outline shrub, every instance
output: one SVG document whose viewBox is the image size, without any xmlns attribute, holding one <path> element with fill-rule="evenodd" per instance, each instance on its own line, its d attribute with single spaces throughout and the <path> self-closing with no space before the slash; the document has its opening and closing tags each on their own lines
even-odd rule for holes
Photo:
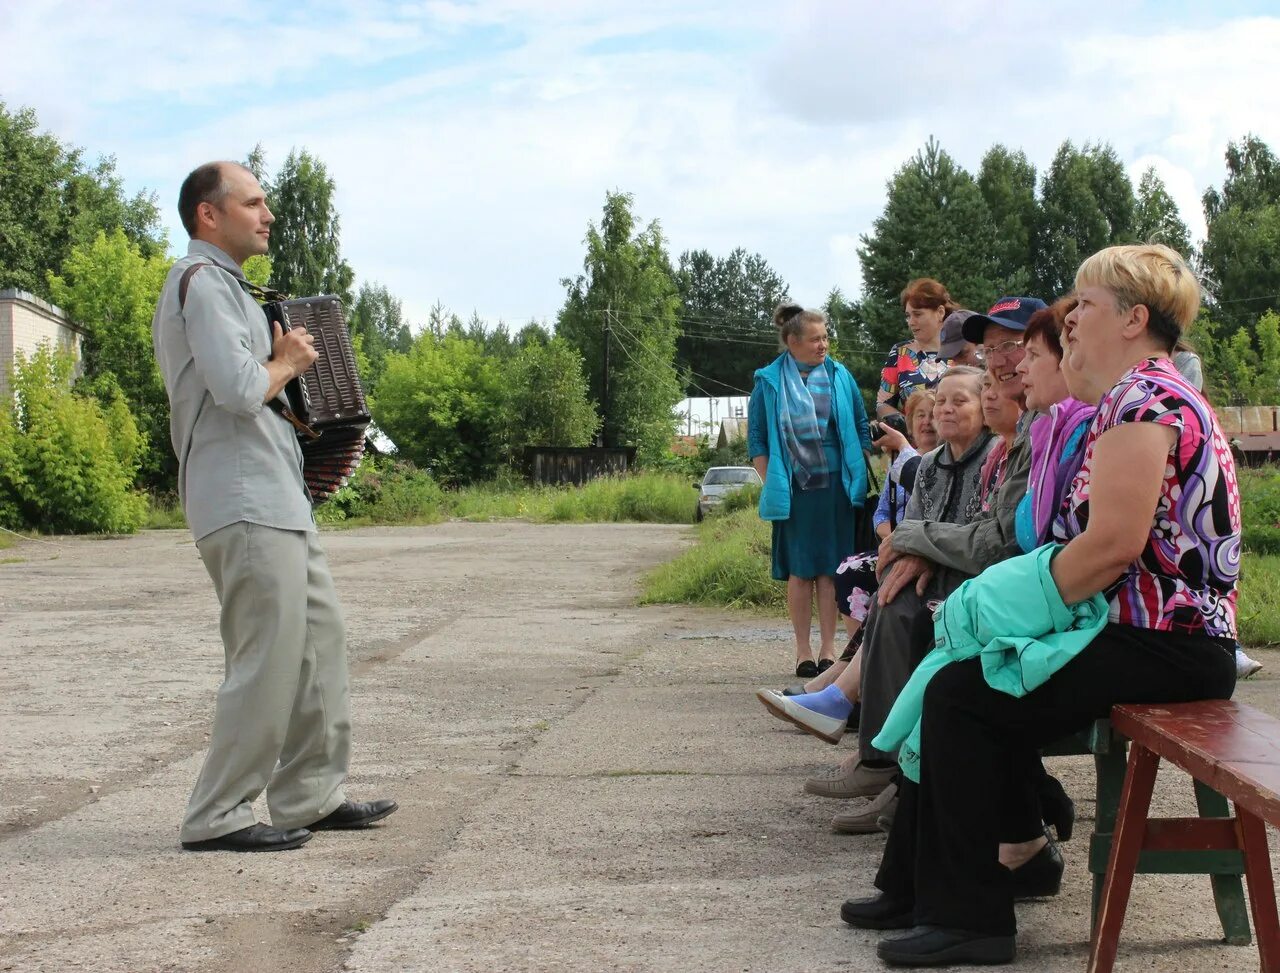
<svg viewBox="0 0 1280 973">
<path fill-rule="evenodd" d="M 14 402 L 1 435 L 5 460 L 0 466 L 0 516 L 19 521 L 21 525 L 53 532 L 132 533 L 145 521 L 147 498 L 132 488 L 144 442 L 124 400 L 117 394 L 104 409 L 95 399 L 78 396 L 70 390 L 72 363 L 71 356 L 42 347 L 28 360 L 19 355 L 14 367 Z"/>
<path fill-rule="evenodd" d="M 410 462 L 367 455 L 351 478 L 350 482 L 315 510 L 317 523 L 330 524 L 352 521 L 381 524 L 436 523 L 445 517 L 445 493 L 429 474 L 419 470 Z"/>
<path fill-rule="evenodd" d="M 611 522 L 630 521 L 668 523 L 691 523 L 694 519 L 696 500 L 689 485 L 689 480 L 678 476 L 662 474 L 648 474 L 616 477 L 603 477 L 556 495 L 546 519 L 552 522 Z"/>
</svg>

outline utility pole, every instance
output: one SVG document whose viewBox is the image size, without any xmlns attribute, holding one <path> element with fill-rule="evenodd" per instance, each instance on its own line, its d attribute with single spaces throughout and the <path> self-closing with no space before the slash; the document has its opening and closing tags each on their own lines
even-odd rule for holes
<svg viewBox="0 0 1280 973">
<path fill-rule="evenodd" d="M 606 309 L 603 322 L 602 391 L 602 412 L 601 441 L 604 448 L 609 448 L 609 368 L 611 309 L 611 303 Z"/>
</svg>

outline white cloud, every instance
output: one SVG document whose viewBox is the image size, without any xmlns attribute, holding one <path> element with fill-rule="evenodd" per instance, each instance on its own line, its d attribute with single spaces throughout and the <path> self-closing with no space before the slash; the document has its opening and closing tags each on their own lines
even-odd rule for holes
<svg viewBox="0 0 1280 973">
<path fill-rule="evenodd" d="M 1280 18 L 1189 24 L 1149 18 L 1137 4 L 960 2 L 749 4 L 538 2 L 533 0 L 299 5 L 258 24 L 263 7 L 243 0 L 222 3 L 215 18 L 195 8 L 109 1 L 89 5 L 30 1 L 0 10 L 0 31 L 7 39 L 0 89 L 10 107 L 29 103 L 61 138 L 116 156 L 131 188 L 154 187 L 169 221 L 181 175 L 207 157 L 240 157 L 261 140 L 276 165 L 293 146 L 306 146 L 324 161 L 338 184 L 344 251 L 362 279 L 382 279 L 417 319 L 439 298 L 458 311 L 511 321 L 554 315 L 564 296 L 558 279 L 579 273 L 586 222 L 598 218 L 606 189 L 633 191 L 641 219 L 660 219 L 673 250 L 746 248 L 764 254 L 802 302 L 819 303 L 834 284 L 853 295 L 859 289 L 856 243 L 882 209 L 885 183 L 931 134 L 971 170 L 994 141 L 1021 148 L 1043 170 L 1062 139 L 1111 141 L 1134 177 L 1154 163 L 1195 234 L 1204 232 L 1198 196 L 1221 177 L 1225 143 L 1250 131 L 1280 143 L 1280 95 L 1269 60 L 1280 44 Z"/>
</svg>

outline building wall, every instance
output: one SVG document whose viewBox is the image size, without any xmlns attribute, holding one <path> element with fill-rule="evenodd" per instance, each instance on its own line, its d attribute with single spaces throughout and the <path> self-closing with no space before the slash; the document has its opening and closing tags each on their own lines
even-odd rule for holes
<svg viewBox="0 0 1280 973">
<path fill-rule="evenodd" d="M 12 394 L 9 379 L 16 353 L 30 358 L 43 343 L 59 350 L 70 351 L 76 360 L 75 376 L 79 376 L 81 370 L 83 330 L 71 323 L 60 309 L 26 292 L 13 290 L 0 291 L 0 396 L 7 400 Z"/>
</svg>

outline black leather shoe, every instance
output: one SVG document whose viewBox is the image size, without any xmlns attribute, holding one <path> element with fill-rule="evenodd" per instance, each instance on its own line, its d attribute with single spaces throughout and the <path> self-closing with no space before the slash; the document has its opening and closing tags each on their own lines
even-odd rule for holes
<svg viewBox="0 0 1280 973">
<path fill-rule="evenodd" d="M 795 674 L 798 678 L 811 679 L 818 675 L 818 668 L 815 660 L 809 659 L 798 663 L 795 670 Z"/>
<path fill-rule="evenodd" d="M 318 821 L 306 827 L 312 831 L 327 830 L 360 829 L 388 816 L 398 809 L 398 805 L 394 800 L 386 799 L 364 802 L 355 802 L 348 799 L 335 810 Z"/>
<path fill-rule="evenodd" d="M 1075 815 L 1075 806 L 1058 779 L 1046 774 L 1037 787 L 1037 795 L 1041 808 L 1041 815 L 1046 825 L 1054 825 L 1058 841 L 1065 842 L 1072 837 Z"/>
<path fill-rule="evenodd" d="M 904 937 L 882 940 L 877 947 L 878 956 L 890 965 L 914 967 L 952 965 L 998 965 L 1012 962 L 1015 955 L 1015 939 L 1014 935 L 994 936 L 990 934 L 928 926 L 920 926 Z"/>
<path fill-rule="evenodd" d="M 1058 894 L 1061 887 L 1065 864 L 1057 844 L 1051 838 L 1044 847 L 1034 856 L 1018 868 L 1012 870 L 1014 899 L 1018 901 L 1029 899 L 1050 897 Z"/>
<path fill-rule="evenodd" d="M 817 662 L 818 674 L 820 674 L 826 671 L 833 666 L 836 660 L 835 659 L 821 658 Z"/>
<path fill-rule="evenodd" d="M 313 837 L 309 829 L 279 829 L 260 823 L 256 823 L 248 827 L 214 838 L 197 841 L 182 841 L 184 850 L 195 851 L 265 852 L 290 850 L 300 847 Z"/>
<path fill-rule="evenodd" d="M 898 898 L 892 897 L 885 893 L 880 893 L 874 897 L 862 900 L 847 900 L 842 906 L 840 912 L 842 920 L 848 924 L 857 928 L 883 930 L 908 929 L 914 926 L 914 904 Z"/>
<path fill-rule="evenodd" d="M 782 690 L 782 695 L 787 696 L 796 696 L 805 694 L 807 691 L 804 687 L 804 683 L 797 683 L 799 684 L 794 684 Z"/>
</svg>

